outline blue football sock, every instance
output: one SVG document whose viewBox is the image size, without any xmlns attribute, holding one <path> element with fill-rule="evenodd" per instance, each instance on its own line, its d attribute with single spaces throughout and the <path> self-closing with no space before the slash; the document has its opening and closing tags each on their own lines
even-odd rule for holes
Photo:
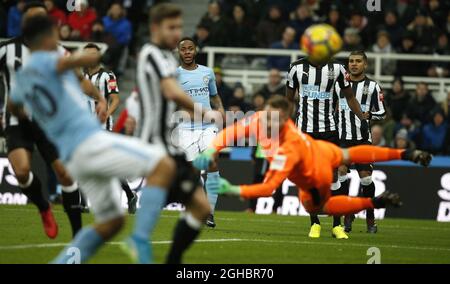
<svg viewBox="0 0 450 284">
<path fill-rule="evenodd" d="M 148 240 L 151 233 L 155 226 L 160 215 L 161 210 L 165 204 L 167 196 L 167 191 L 161 188 L 152 186 L 154 187 L 146 187 L 142 189 L 142 194 L 140 198 L 140 207 L 137 211 L 133 236 L 141 240 Z"/>
<path fill-rule="evenodd" d="M 86 227 L 80 231 L 75 237 L 71 244 L 64 249 L 59 255 L 52 263 L 57 264 L 77 264 L 86 262 L 97 250 L 104 242 L 103 238 L 101 237 L 93 227 Z"/>
<path fill-rule="evenodd" d="M 207 195 L 208 201 L 211 207 L 211 211 L 213 215 L 216 205 L 218 197 L 219 183 L 220 176 L 218 171 L 214 172 L 208 172 L 207 175 L 207 179 L 205 184 Z"/>
</svg>

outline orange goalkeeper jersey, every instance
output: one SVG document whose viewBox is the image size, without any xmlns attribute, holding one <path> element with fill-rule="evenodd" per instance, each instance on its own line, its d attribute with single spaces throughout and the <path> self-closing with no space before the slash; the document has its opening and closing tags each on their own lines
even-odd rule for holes
<svg viewBox="0 0 450 284">
<path fill-rule="evenodd" d="M 250 185 L 241 185 L 241 196 L 247 198 L 253 198 L 265 196 L 271 196 L 274 190 L 278 188 L 286 178 L 296 184 L 299 189 L 322 188 L 330 185 L 332 177 L 332 169 L 338 166 L 342 159 L 342 155 L 338 147 L 328 142 L 315 140 L 308 135 L 298 130 L 293 121 L 289 119 L 280 131 L 278 137 L 272 138 L 268 138 L 261 126 L 261 120 L 265 115 L 264 111 L 256 113 L 250 117 L 241 120 L 220 132 L 213 142 L 213 147 L 218 151 L 226 147 L 236 145 L 236 141 L 242 140 L 243 138 L 256 139 L 265 153 L 266 157 L 270 163 L 269 169 L 265 176 L 263 183 Z"/>
</svg>

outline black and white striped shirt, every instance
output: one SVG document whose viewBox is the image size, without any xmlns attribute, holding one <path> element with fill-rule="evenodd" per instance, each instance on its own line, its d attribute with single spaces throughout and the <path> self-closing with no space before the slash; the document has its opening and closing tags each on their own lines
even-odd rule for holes
<svg viewBox="0 0 450 284">
<path fill-rule="evenodd" d="M 336 83 L 342 88 L 347 88 L 351 84 L 347 81 L 348 76 L 343 65 L 336 62 L 331 62 L 322 66 L 313 66 L 305 57 L 291 64 L 287 79 L 287 87 L 294 90 L 298 90 L 299 94 L 299 103 L 297 125 L 302 131 L 308 133 L 329 132 L 338 130 L 334 118 L 334 113 L 337 101 L 337 97 L 334 91 Z"/>
<path fill-rule="evenodd" d="M 141 115 L 140 138 L 153 144 L 162 146 L 166 152 L 173 155 L 182 153 L 182 151 L 173 145 L 171 139 L 172 132 L 176 125 L 172 116 L 177 109 L 176 103 L 165 98 L 160 87 L 160 83 L 162 79 L 172 77 L 176 78 L 178 63 L 171 51 L 162 49 L 152 44 L 146 44 L 141 49 L 138 60 L 137 73 L 137 79 L 141 110 Z"/>
<path fill-rule="evenodd" d="M 25 64 L 30 56 L 30 52 L 27 46 L 24 45 L 22 37 L 17 37 L 0 43 L 0 78 L 2 78 L 4 86 L 4 91 L 3 98 L 4 96 L 3 115 L 3 125 L 6 129 L 6 127 L 11 126 L 18 125 L 18 119 L 7 111 L 6 107 L 8 100 L 8 96 L 10 91 L 14 85 L 15 79 L 15 73 L 20 69 L 23 64 Z M 58 46 L 58 50 L 62 55 L 69 52 L 62 46 Z"/>
<path fill-rule="evenodd" d="M 362 112 L 371 112 L 371 120 L 380 120 L 384 119 L 386 113 L 384 103 L 384 97 L 382 89 L 377 82 L 367 77 L 359 81 L 350 81 L 354 93 L 361 106 Z M 369 129 L 366 134 L 361 132 L 361 122 L 357 116 L 352 112 L 347 103 L 345 96 L 340 91 L 340 86 L 336 85 L 336 91 L 339 96 L 339 104 L 338 121 L 339 135 L 341 140 L 361 141 L 362 140 L 371 142 L 371 135 Z"/>
<path fill-rule="evenodd" d="M 104 97 L 108 101 L 111 94 L 118 94 L 119 90 L 116 77 L 114 73 L 103 68 L 101 68 L 95 73 L 90 75 L 88 72 L 85 72 L 85 77 L 90 80 L 93 85 L 99 90 L 100 95 Z M 113 123 L 113 119 L 110 115 L 103 126 L 107 131 L 112 131 Z M 92 98 L 88 98 L 88 103 L 91 110 L 95 114 L 95 102 Z"/>
</svg>

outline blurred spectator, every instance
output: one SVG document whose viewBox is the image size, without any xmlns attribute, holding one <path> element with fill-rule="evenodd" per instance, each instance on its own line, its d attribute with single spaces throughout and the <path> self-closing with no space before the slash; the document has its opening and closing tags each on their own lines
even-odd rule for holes
<svg viewBox="0 0 450 284">
<path fill-rule="evenodd" d="M 404 32 L 404 30 L 402 26 L 398 23 L 398 16 L 395 11 L 387 11 L 385 15 L 385 20 L 384 22 L 383 29 L 386 30 L 390 37 L 392 44 L 395 48 L 399 48 L 401 44 L 401 39 Z"/>
<path fill-rule="evenodd" d="M 209 45 L 209 28 L 208 26 L 203 24 L 200 24 L 196 27 L 196 31 L 194 36 L 193 37 L 193 38 L 196 42 L 197 45 L 200 49 L 204 47 Z"/>
<path fill-rule="evenodd" d="M 397 63 L 396 75 L 401 76 L 413 76 L 424 75 L 421 67 L 421 63 L 408 60 L 399 60 Z M 415 46 L 415 39 L 414 35 L 410 32 L 405 32 L 402 38 L 400 50 L 399 48 L 398 53 L 403 54 L 412 54 L 417 53 Z"/>
<path fill-rule="evenodd" d="M 230 100 L 231 100 L 233 95 L 233 91 L 223 80 L 223 75 L 222 71 L 220 67 L 216 67 L 214 69 L 213 68 L 216 79 L 216 83 L 218 94 L 220 95 L 225 109 L 228 109 Z"/>
<path fill-rule="evenodd" d="M 80 11 L 76 11 L 71 13 L 68 17 L 68 23 L 74 32 L 72 33 L 73 37 L 79 36 L 82 40 L 89 40 L 91 35 L 92 26 L 95 21 L 97 17 L 95 10 L 89 7 L 89 4 L 87 0 L 80 0 Z"/>
<path fill-rule="evenodd" d="M 272 96 L 277 94 L 281 95 L 285 95 L 286 89 L 285 84 L 282 83 L 282 78 L 279 70 L 274 68 L 273 68 L 269 71 L 268 82 L 268 83 L 263 85 L 263 86 L 258 92 L 258 94 L 262 95 L 266 100 Z"/>
<path fill-rule="evenodd" d="M 269 8 L 268 13 L 266 18 L 261 21 L 257 27 L 257 39 L 256 39 L 258 47 L 265 48 L 269 47 L 270 44 L 281 39 L 281 35 L 286 27 L 286 23 L 282 17 L 282 10 L 276 5 L 274 5 Z"/>
<path fill-rule="evenodd" d="M 44 0 L 44 3 L 47 9 L 49 16 L 52 17 L 59 27 L 67 23 L 67 17 L 65 13 L 65 12 L 60 9 L 55 5 L 54 0 Z"/>
<path fill-rule="evenodd" d="M 450 126 L 450 86 L 447 90 L 447 97 L 442 103 L 442 108 L 444 111 L 447 118 L 448 123 Z"/>
<path fill-rule="evenodd" d="M 396 126 L 394 130 L 395 135 L 403 128 L 406 132 L 408 140 L 414 141 L 416 145 L 419 141 L 420 143 L 420 134 L 421 136 L 420 127 L 420 122 L 412 118 L 411 114 L 407 112 L 403 112 L 402 117 L 400 121 Z"/>
<path fill-rule="evenodd" d="M 251 105 L 245 101 L 245 90 L 241 83 L 237 83 L 233 91 L 233 96 L 229 103 L 229 108 L 230 110 L 235 111 L 239 110 L 245 112 L 246 112 L 252 109 Z"/>
<path fill-rule="evenodd" d="M 115 74 L 120 76 L 124 72 L 127 58 L 128 56 L 128 44 L 130 43 L 132 36 L 132 28 L 130 23 L 125 16 L 125 11 L 123 7 L 120 3 L 113 3 L 108 11 L 107 16 L 103 17 L 102 21 L 104 26 L 104 31 L 112 36 L 115 40 L 115 44 L 109 46 L 109 50 L 111 57 L 111 62 L 109 62 L 109 66 Z"/>
<path fill-rule="evenodd" d="M 289 26 L 293 27 L 296 33 L 294 38 L 296 42 L 299 42 L 300 38 L 306 29 L 314 23 L 309 7 L 305 4 L 300 4 L 296 9 L 289 24 Z"/>
<path fill-rule="evenodd" d="M 270 48 L 275 49 L 283 49 L 287 50 L 292 49 L 298 49 L 299 47 L 298 43 L 294 41 L 295 37 L 295 29 L 289 26 L 284 29 L 281 41 L 272 43 Z M 268 68 L 275 68 L 286 72 L 289 68 L 290 62 L 291 60 L 289 56 L 268 56 Z"/>
<path fill-rule="evenodd" d="M 423 82 L 419 82 L 416 86 L 415 94 L 409 104 L 408 108 L 408 112 L 411 113 L 413 119 L 419 120 L 422 123 L 428 122 L 430 119 L 430 114 L 432 109 L 437 105 L 435 100 L 429 91 L 427 84 Z"/>
<path fill-rule="evenodd" d="M 428 2 L 427 11 L 435 26 L 437 26 L 439 29 L 444 30 L 445 28 L 446 19 L 447 15 L 446 12 L 449 11 L 448 2 L 448 0 L 445 4 L 444 1 L 433 0 L 429 0 Z"/>
<path fill-rule="evenodd" d="M 336 5 L 332 5 L 329 11 L 326 19 L 326 23 L 327 23 L 335 28 L 340 35 L 343 35 L 346 27 L 346 24 L 337 6 Z"/>
<path fill-rule="evenodd" d="M 346 51 L 364 50 L 364 47 L 361 42 L 361 39 L 358 33 L 358 30 L 354 28 L 346 28 L 344 34 L 344 36 L 343 40 L 344 42 L 343 46 L 343 50 Z"/>
<path fill-rule="evenodd" d="M 407 29 L 413 34 L 416 41 L 416 47 L 418 52 L 423 53 L 430 53 L 432 49 L 433 41 L 434 34 L 433 23 L 430 17 L 429 18 L 427 14 L 424 10 L 419 10 L 414 20 L 408 25 Z"/>
<path fill-rule="evenodd" d="M 225 46 L 227 41 L 228 36 L 227 29 L 227 21 L 221 13 L 220 6 L 217 1 L 212 1 L 208 6 L 208 12 L 203 16 L 201 20 L 200 25 L 210 27 L 209 33 L 210 45 L 213 46 Z"/>
<path fill-rule="evenodd" d="M 383 127 L 377 124 L 371 127 L 372 145 L 382 147 L 387 146 L 385 138 L 384 139 Z"/>
<path fill-rule="evenodd" d="M 393 147 L 399 149 L 409 149 L 411 150 L 416 148 L 415 143 L 408 138 L 408 134 L 406 129 L 400 129 L 397 133 L 395 137 L 394 143 Z"/>
<path fill-rule="evenodd" d="M 232 19 L 229 26 L 229 31 L 232 31 L 228 35 L 228 45 L 232 47 L 255 47 L 254 35 L 255 33 L 253 28 L 246 16 L 246 12 L 242 5 L 235 5 L 233 8 L 233 12 Z"/>
<path fill-rule="evenodd" d="M 69 41 L 74 40 L 71 37 L 72 31 L 69 25 L 67 24 L 63 24 L 59 29 L 59 36 L 61 41 Z"/>
<path fill-rule="evenodd" d="M 449 10 L 447 15 L 447 19 L 445 27 L 445 32 L 446 30 L 447 34 L 450 34 L 450 10 Z"/>
<path fill-rule="evenodd" d="M 370 32 L 369 30 L 368 19 L 358 10 L 356 10 L 351 13 L 349 24 L 349 27 L 352 28 L 356 29 L 361 39 L 361 43 L 366 47 L 370 46 L 371 40 Z"/>
<path fill-rule="evenodd" d="M 262 111 L 264 108 L 266 99 L 265 98 L 262 94 L 258 93 L 256 93 L 252 98 L 252 103 L 254 112 L 255 111 Z"/>
<path fill-rule="evenodd" d="M 392 84 L 392 91 L 387 94 L 386 99 L 387 105 L 390 109 L 392 114 L 393 119 L 398 123 L 402 117 L 403 111 L 407 109 L 410 100 L 410 96 L 409 92 L 404 89 L 404 83 L 401 77 L 396 77 Z"/>
<path fill-rule="evenodd" d="M 106 16 L 102 20 L 104 27 L 105 31 L 113 36 L 119 46 L 124 47 L 128 45 L 131 39 L 132 34 L 132 30 L 131 25 L 125 15 L 125 11 L 121 4 L 115 3 L 111 5 Z"/>
<path fill-rule="evenodd" d="M 92 26 L 91 41 L 98 42 L 103 42 L 107 44 L 109 45 L 107 46 L 112 46 L 116 45 L 116 41 L 114 37 L 110 34 L 106 32 L 102 21 L 100 20 L 96 20 Z"/>
<path fill-rule="evenodd" d="M 449 73 L 449 68 L 450 64 L 448 62 L 444 62 L 434 61 L 427 71 L 428 76 L 433 77 L 448 77 L 450 72 Z M 434 54 L 439 55 L 450 55 L 450 47 L 448 42 L 448 38 L 447 34 L 443 33 L 441 33 L 438 37 L 437 42 L 434 46 L 433 51 Z"/>
<path fill-rule="evenodd" d="M 448 132 L 448 125 L 445 119 L 445 115 L 442 109 L 438 108 L 432 112 L 432 121 L 424 125 L 422 132 L 422 143 L 421 148 L 430 152 L 433 154 L 443 154 L 446 140 Z"/>
<path fill-rule="evenodd" d="M 7 10 L 3 2 L 0 1 L 0 38 L 3 38 L 7 36 L 7 21 L 8 17 L 7 14 Z"/>
<path fill-rule="evenodd" d="M 374 53 L 381 54 L 390 54 L 394 53 L 394 50 L 392 46 L 390 41 L 389 34 L 385 31 L 379 31 L 377 35 L 377 38 L 376 43 L 372 46 L 372 50 Z M 393 60 L 386 59 L 382 60 L 382 66 L 381 66 L 383 74 L 390 75 L 394 74 L 396 66 L 396 62 Z"/>
<path fill-rule="evenodd" d="M 15 6 L 10 7 L 8 14 L 7 35 L 9 37 L 16 37 L 20 35 L 21 33 L 21 25 L 22 13 L 26 3 L 25 0 L 19 0 Z"/>
</svg>

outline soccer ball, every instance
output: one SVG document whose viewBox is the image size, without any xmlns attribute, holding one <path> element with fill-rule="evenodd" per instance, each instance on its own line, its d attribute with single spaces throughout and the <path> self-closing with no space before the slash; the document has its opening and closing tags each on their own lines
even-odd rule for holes
<svg viewBox="0 0 450 284">
<path fill-rule="evenodd" d="M 313 25 L 306 29 L 304 33 L 301 38 L 301 46 L 303 51 L 308 54 L 309 58 L 314 62 L 319 63 L 326 63 L 333 56 L 341 50 L 342 46 L 342 39 L 335 29 L 331 26 L 326 24 L 316 24 L 318 25 Z"/>
</svg>

